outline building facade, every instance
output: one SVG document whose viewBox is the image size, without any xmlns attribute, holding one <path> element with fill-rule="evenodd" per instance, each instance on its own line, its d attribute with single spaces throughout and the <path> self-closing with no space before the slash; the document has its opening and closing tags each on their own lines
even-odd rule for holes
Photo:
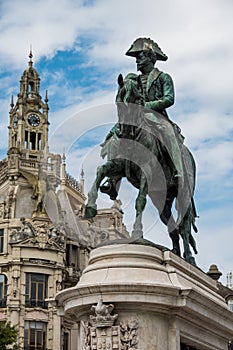
<svg viewBox="0 0 233 350">
<path fill-rule="evenodd" d="M 0 161 L 0 322 L 8 321 L 17 326 L 19 331 L 18 344 L 25 350 L 39 349 L 44 350 L 61 349 L 68 350 L 75 349 L 75 328 L 69 321 L 57 316 L 55 309 L 49 301 L 61 290 L 75 285 L 87 263 L 90 251 L 96 244 L 107 239 L 126 237 L 128 234 L 122 222 L 122 212 L 119 201 L 116 201 L 111 209 L 102 209 L 98 214 L 94 223 L 82 220 L 84 204 L 86 198 L 84 192 L 84 175 L 79 182 L 66 172 L 65 156 L 50 153 L 48 142 L 49 121 L 48 116 L 48 96 L 47 91 L 43 100 L 40 94 L 40 77 L 33 65 L 31 52 L 28 64 L 20 80 L 20 89 L 15 104 L 12 97 L 9 116 L 9 133 L 8 150 L 6 158 Z"/>
</svg>

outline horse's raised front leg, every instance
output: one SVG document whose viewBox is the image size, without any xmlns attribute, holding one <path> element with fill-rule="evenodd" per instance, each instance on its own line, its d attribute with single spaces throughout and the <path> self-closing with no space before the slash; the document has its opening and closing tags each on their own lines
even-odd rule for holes
<svg viewBox="0 0 233 350">
<path fill-rule="evenodd" d="M 86 205 L 85 210 L 84 218 L 87 219 L 93 218 L 97 213 L 97 208 L 96 201 L 98 197 L 98 190 L 103 179 L 107 176 L 108 176 L 111 169 L 112 165 L 111 161 L 108 161 L 107 163 L 97 168 L 97 173 L 96 178 L 89 192 L 88 193 L 88 201 Z"/>
<path fill-rule="evenodd" d="M 141 176 L 139 192 L 137 197 L 135 205 L 136 213 L 136 217 L 135 222 L 133 227 L 132 236 L 134 238 L 142 238 L 143 236 L 143 232 L 142 227 L 143 229 L 142 220 L 142 214 L 145 208 L 146 202 L 146 198 L 148 191 L 147 182 L 146 178 L 144 174 L 141 175 Z"/>
</svg>

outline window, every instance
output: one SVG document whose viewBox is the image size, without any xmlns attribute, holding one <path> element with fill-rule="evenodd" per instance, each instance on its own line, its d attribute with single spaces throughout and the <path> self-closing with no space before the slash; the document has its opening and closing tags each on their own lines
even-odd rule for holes
<svg viewBox="0 0 233 350">
<path fill-rule="evenodd" d="M 34 82 L 32 82 L 30 81 L 28 85 L 28 89 L 29 93 L 32 92 L 34 92 L 35 88 L 35 86 Z M 31 75 L 34 75 L 33 71 L 31 71 Z"/>
<path fill-rule="evenodd" d="M 227 284 L 226 284 L 228 288 L 229 288 L 233 289 L 233 285 L 232 280 L 233 275 L 232 271 L 228 273 L 227 274 Z"/>
<path fill-rule="evenodd" d="M 34 132 L 30 132 L 30 142 L 29 146 L 30 150 L 35 150 L 36 148 L 36 133 Z"/>
<path fill-rule="evenodd" d="M 29 135 L 28 131 L 25 131 L 24 145 L 24 149 L 25 147 L 27 149 L 29 145 Z"/>
<path fill-rule="evenodd" d="M 6 307 L 7 299 L 7 277 L 5 275 L 1 274 L 0 275 L 0 307 Z"/>
<path fill-rule="evenodd" d="M 29 321 L 25 321 L 24 334 L 24 350 L 46 350 L 46 323 L 42 322 Z"/>
<path fill-rule="evenodd" d="M 0 229 L 0 253 L 3 253 L 4 249 L 4 229 Z"/>
<path fill-rule="evenodd" d="M 69 267 L 71 266 L 72 267 L 76 269 L 78 269 L 78 265 L 79 247 L 75 245 L 69 244 L 67 244 L 66 247 L 66 262 Z"/>
<path fill-rule="evenodd" d="M 47 302 L 44 301 L 47 297 L 47 286 L 48 276 L 43 274 L 35 274 L 27 273 L 26 276 L 26 298 L 25 302 L 26 306 L 31 307 L 40 307 L 47 308 Z"/>
<path fill-rule="evenodd" d="M 38 142 L 37 148 L 38 150 L 42 150 L 42 140 L 41 133 L 38 133 L 37 139 L 38 138 L 37 142 Z"/>
<path fill-rule="evenodd" d="M 13 136 L 12 137 L 12 145 L 13 147 L 17 147 L 17 136 L 15 135 Z"/>
<path fill-rule="evenodd" d="M 233 299 L 229 299 L 228 302 L 228 307 L 232 312 L 233 310 Z"/>
<path fill-rule="evenodd" d="M 69 350 L 69 333 L 68 332 L 64 332 L 64 334 L 63 338 L 64 336 L 63 341 L 63 350 Z"/>
</svg>

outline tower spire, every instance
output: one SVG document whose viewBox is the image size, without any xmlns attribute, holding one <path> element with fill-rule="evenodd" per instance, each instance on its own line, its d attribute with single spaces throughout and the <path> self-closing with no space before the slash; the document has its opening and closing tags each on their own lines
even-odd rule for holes
<svg viewBox="0 0 233 350">
<path fill-rule="evenodd" d="M 48 90 L 46 90 L 45 99 L 45 103 L 48 103 Z"/>
<path fill-rule="evenodd" d="M 14 99 L 12 94 L 11 98 L 11 102 L 10 104 L 11 110 L 14 106 Z"/>
<path fill-rule="evenodd" d="M 80 174 L 82 179 L 84 179 L 84 174 L 83 163 L 82 166 L 81 173 Z"/>
<path fill-rule="evenodd" d="M 80 176 L 81 175 L 80 183 L 81 185 L 81 191 L 83 195 L 84 193 L 84 186 L 85 182 L 84 177 L 84 169 L 82 164 L 82 168 Z"/>
<path fill-rule="evenodd" d="M 64 149 L 62 158 L 62 162 L 61 177 L 61 183 L 64 184 L 66 183 L 66 162 L 65 149 Z"/>
<path fill-rule="evenodd" d="M 32 45 L 30 44 L 29 60 L 29 65 L 32 66 L 33 62 L 32 60 L 33 56 L 32 49 Z"/>
</svg>

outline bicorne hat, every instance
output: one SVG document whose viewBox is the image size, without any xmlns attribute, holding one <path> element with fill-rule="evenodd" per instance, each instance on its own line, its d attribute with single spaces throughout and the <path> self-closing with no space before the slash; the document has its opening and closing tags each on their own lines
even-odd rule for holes
<svg viewBox="0 0 233 350">
<path fill-rule="evenodd" d="M 155 43 L 152 39 L 148 38 L 139 38 L 135 40 L 129 49 L 126 53 L 127 57 L 128 56 L 136 57 L 139 52 L 143 51 L 147 51 L 151 50 L 156 54 L 157 58 L 157 60 L 166 61 L 168 58 L 166 54 L 164 54 L 160 48 L 157 43 Z"/>
</svg>

